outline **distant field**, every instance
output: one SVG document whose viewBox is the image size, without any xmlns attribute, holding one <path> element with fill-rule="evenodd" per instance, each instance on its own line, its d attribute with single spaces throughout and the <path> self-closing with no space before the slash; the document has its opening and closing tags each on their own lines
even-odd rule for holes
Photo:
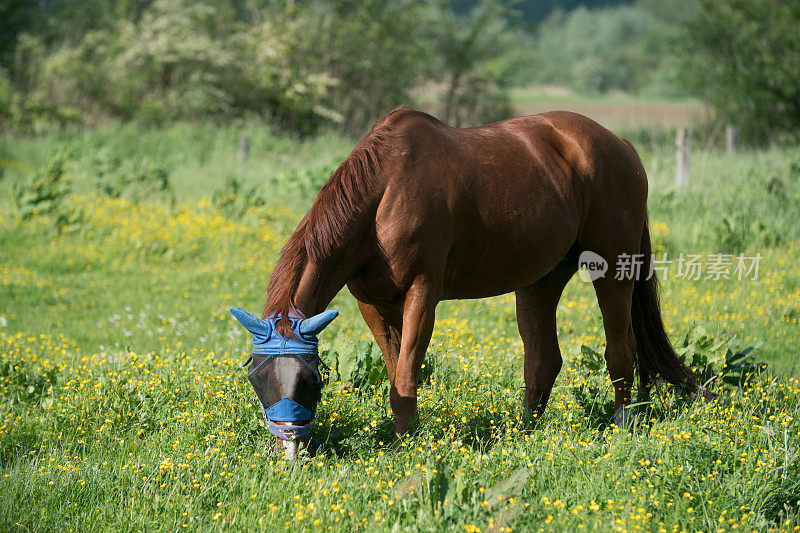
<svg viewBox="0 0 800 533">
<path fill-rule="evenodd" d="M 692 99 L 674 100 L 643 97 L 619 93 L 592 95 L 576 94 L 568 89 L 560 87 L 513 88 L 511 95 L 513 105 L 518 115 L 534 114 L 554 110 L 566 110 L 576 112 L 587 116 L 611 129 L 656 126 L 668 127 L 689 126 L 707 117 L 708 109 L 700 102 Z"/>
</svg>

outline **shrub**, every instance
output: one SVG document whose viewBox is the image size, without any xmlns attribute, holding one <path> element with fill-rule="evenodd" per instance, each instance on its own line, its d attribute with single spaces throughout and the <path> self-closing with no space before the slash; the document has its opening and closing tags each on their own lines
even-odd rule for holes
<svg viewBox="0 0 800 533">
<path fill-rule="evenodd" d="M 24 220 L 32 218 L 38 215 L 45 215 L 50 216 L 54 232 L 59 233 L 66 230 L 75 229 L 81 220 L 81 212 L 65 201 L 72 191 L 65 177 L 65 166 L 69 156 L 69 150 L 65 147 L 61 147 L 50 159 L 44 168 L 29 176 L 28 180 L 14 183 L 13 195 L 18 217 Z"/>
</svg>

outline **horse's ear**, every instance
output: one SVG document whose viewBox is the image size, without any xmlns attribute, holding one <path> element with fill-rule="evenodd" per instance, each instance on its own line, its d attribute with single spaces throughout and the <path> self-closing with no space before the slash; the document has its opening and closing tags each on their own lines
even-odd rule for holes
<svg viewBox="0 0 800 533">
<path fill-rule="evenodd" d="M 329 310 L 304 320 L 300 323 L 299 330 L 302 335 L 309 336 L 316 336 L 338 316 L 338 311 L 334 310 Z"/>
<path fill-rule="evenodd" d="M 270 336 L 272 328 L 268 322 L 258 318 L 251 314 L 237 307 L 231 307 L 230 311 L 239 322 L 250 332 L 256 335 L 268 337 Z"/>
</svg>

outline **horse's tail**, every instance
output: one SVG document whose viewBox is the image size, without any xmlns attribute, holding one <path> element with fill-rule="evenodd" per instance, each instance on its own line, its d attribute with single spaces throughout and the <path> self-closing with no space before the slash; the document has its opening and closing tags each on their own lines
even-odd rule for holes
<svg viewBox="0 0 800 533">
<path fill-rule="evenodd" d="M 708 398 L 712 395 L 702 390 L 693 374 L 674 350 L 668 338 L 662 318 L 658 293 L 658 280 L 652 267 L 652 251 L 648 224 L 646 223 L 642 234 L 640 251 L 644 256 L 642 275 L 635 281 L 632 305 L 632 323 L 637 347 L 640 382 L 646 383 L 659 376 L 676 386 L 694 395 L 701 394 Z"/>
</svg>

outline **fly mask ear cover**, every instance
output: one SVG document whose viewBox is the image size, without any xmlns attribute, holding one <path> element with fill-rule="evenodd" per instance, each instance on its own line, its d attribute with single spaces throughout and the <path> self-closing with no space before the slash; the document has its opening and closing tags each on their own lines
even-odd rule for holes
<svg viewBox="0 0 800 533">
<path fill-rule="evenodd" d="M 229 310 L 253 336 L 252 356 L 262 358 L 248 374 L 248 378 L 256 391 L 262 404 L 266 424 L 273 435 L 284 440 L 307 436 L 310 432 L 316 406 L 322 385 L 322 378 L 315 364 L 318 360 L 318 334 L 339 315 L 337 311 L 329 310 L 310 318 L 300 317 L 290 317 L 293 331 L 297 338 L 284 337 L 275 330 L 275 323 L 279 318 L 271 317 L 260 319 L 241 309 L 233 307 Z M 317 382 L 313 392 L 306 387 L 296 387 L 300 374 L 309 371 Z M 276 424 L 276 422 L 295 422 L 303 420 L 310 422 L 300 425 Z"/>
</svg>

